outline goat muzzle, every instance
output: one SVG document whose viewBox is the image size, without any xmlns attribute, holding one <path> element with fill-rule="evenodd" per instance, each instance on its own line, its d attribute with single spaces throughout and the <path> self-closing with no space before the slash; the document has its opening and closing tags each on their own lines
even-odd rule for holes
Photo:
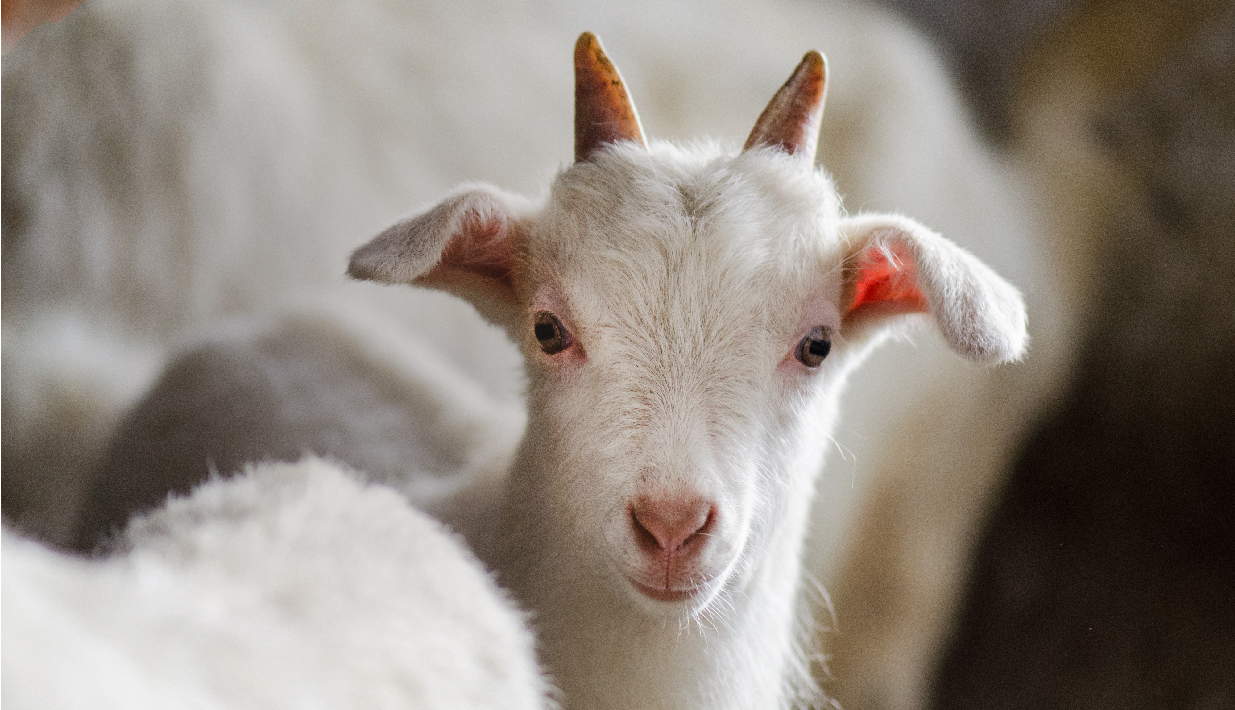
<svg viewBox="0 0 1235 710">
<path fill-rule="evenodd" d="M 639 591 L 652 598 L 664 601 L 679 601 L 691 597 L 708 576 L 701 571 L 700 559 L 717 525 L 719 513 L 715 503 L 701 498 L 660 498 L 638 497 L 629 507 L 629 515 L 635 543 L 643 560 L 642 574 L 631 580 Z"/>
</svg>

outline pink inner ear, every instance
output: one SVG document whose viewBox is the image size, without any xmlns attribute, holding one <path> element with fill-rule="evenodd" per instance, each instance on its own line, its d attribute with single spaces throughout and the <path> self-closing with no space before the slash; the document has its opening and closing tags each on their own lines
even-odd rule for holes
<svg viewBox="0 0 1235 710">
<path fill-rule="evenodd" d="M 845 315 L 846 320 L 870 314 L 929 313 L 929 307 L 917 283 L 915 265 L 911 254 L 903 245 L 889 244 L 886 248 L 874 246 L 867 249 L 858 268 L 858 274 L 853 283 L 853 300 Z"/>
<path fill-rule="evenodd" d="M 500 218 L 486 218 L 476 214 L 469 214 L 461 220 L 458 233 L 449 241 L 443 250 L 438 265 L 419 279 L 425 283 L 440 285 L 477 285 L 477 281 L 495 287 L 500 291 L 513 297 L 515 290 L 514 266 L 517 246 L 511 232 L 515 226 Z"/>
</svg>

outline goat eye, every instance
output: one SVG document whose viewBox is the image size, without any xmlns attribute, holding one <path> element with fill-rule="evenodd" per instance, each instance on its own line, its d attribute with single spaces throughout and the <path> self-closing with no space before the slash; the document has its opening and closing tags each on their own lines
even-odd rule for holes
<svg viewBox="0 0 1235 710">
<path fill-rule="evenodd" d="M 552 355 L 563 351 L 570 347 L 573 341 L 569 333 L 555 316 L 548 312 L 540 312 L 536 314 L 533 332 L 543 351 L 547 354 Z"/>
<path fill-rule="evenodd" d="M 795 353 L 797 358 L 801 363 L 810 368 L 817 368 L 830 352 L 831 342 L 826 333 L 822 327 L 815 327 L 800 342 Z"/>
</svg>

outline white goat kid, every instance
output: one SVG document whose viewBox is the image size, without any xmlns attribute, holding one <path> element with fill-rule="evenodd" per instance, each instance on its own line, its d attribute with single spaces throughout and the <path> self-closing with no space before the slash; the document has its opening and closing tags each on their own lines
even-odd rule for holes
<svg viewBox="0 0 1235 710">
<path fill-rule="evenodd" d="M 816 699 L 797 632 L 803 615 L 799 560 L 811 499 L 846 376 L 904 314 L 929 314 L 955 351 L 984 365 L 1018 358 L 1026 345 L 1024 306 L 1017 291 L 968 253 L 907 218 L 877 215 L 845 216 L 829 177 L 812 167 L 824 97 L 825 64 L 811 51 L 761 115 L 742 152 L 732 156 L 709 142 L 685 147 L 644 140 L 635 109 L 595 37 L 585 33 L 576 46 L 576 162 L 559 173 L 542 205 L 484 187 L 471 188 L 391 227 L 353 255 L 349 271 L 356 278 L 437 287 L 469 299 L 486 318 L 506 328 L 527 359 L 529 423 L 502 493 L 483 506 L 470 499 L 445 514 L 525 606 L 535 611 L 543 658 L 570 708 L 769 708 L 811 704 Z"/>
</svg>

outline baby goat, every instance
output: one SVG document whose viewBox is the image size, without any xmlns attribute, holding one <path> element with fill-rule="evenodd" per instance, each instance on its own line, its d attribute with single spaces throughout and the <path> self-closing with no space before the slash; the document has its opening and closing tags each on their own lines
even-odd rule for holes
<svg viewBox="0 0 1235 710">
<path fill-rule="evenodd" d="M 968 253 L 908 218 L 885 215 L 845 216 L 829 178 L 813 166 L 824 96 L 825 63 L 811 51 L 761 114 L 741 153 L 730 155 L 711 143 L 683 146 L 647 141 L 622 82 L 594 36 L 585 32 L 576 44 L 575 162 L 558 174 L 544 203 L 534 203 L 484 186 L 470 188 L 392 226 L 353 255 L 348 273 L 356 278 L 440 288 L 467 299 L 488 319 L 505 328 L 526 356 L 529 378 L 527 430 L 501 494 L 489 505 L 458 505 L 454 522 L 536 619 L 545 663 L 570 708 L 772 708 L 811 704 L 814 698 L 800 642 L 800 556 L 815 476 L 820 472 L 845 378 L 878 341 L 910 314 L 928 314 L 957 353 L 987 365 L 1018 358 L 1026 345 L 1025 314 L 1019 292 Z"/>
</svg>

